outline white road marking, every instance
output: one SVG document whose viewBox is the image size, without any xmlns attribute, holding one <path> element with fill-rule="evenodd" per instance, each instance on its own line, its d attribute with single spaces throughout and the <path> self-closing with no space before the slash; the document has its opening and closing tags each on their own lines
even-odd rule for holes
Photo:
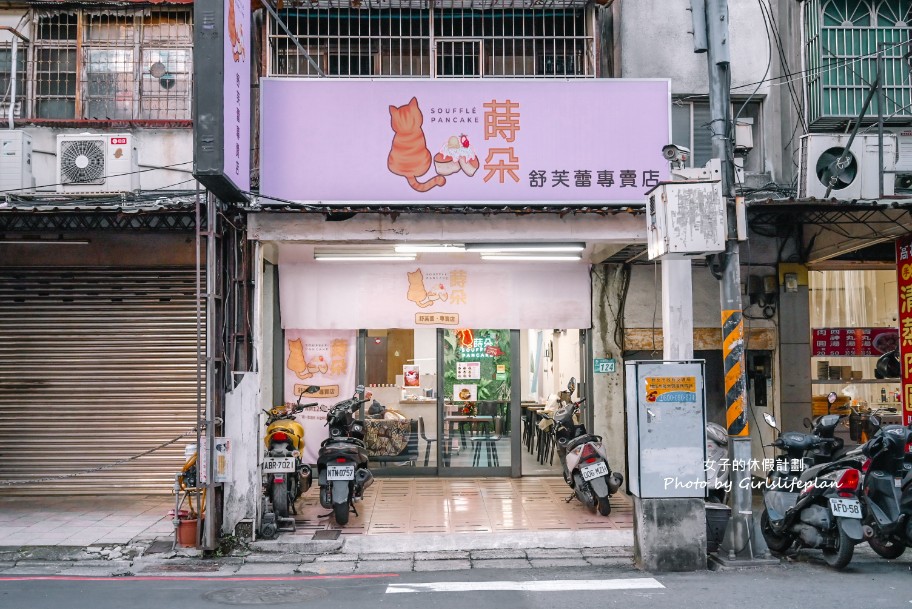
<svg viewBox="0 0 912 609">
<path fill-rule="evenodd" d="M 551 580 L 529 581 L 490 581 L 468 582 L 442 582 L 403 584 L 389 584 L 385 593 L 449 592 L 494 591 L 515 591 L 542 592 L 596 590 L 651 589 L 659 589 L 665 587 L 653 578 L 628 578 L 626 579 L 591 580 Z"/>
</svg>

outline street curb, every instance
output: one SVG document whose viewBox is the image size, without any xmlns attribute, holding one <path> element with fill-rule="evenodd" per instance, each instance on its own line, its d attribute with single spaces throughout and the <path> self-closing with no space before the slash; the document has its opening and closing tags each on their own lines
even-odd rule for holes
<svg viewBox="0 0 912 609">
<path fill-rule="evenodd" d="M 399 553 L 414 552 L 416 547 L 425 552 L 436 551 L 518 550 L 537 549 L 569 549 L 621 547 L 633 548 L 633 530 L 593 530 L 591 531 L 561 531 L 463 534 L 406 534 L 367 536 L 363 535 L 351 536 L 345 539 L 342 552 L 346 554 Z"/>
<path fill-rule="evenodd" d="M 254 541 L 247 544 L 250 550 L 266 553 L 284 553 L 289 554 L 293 553 L 304 554 L 328 554 L 337 553 L 342 549 L 345 544 L 345 540 L 315 541 L 311 540 L 293 541 L 280 540 L 264 540 Z"/>
</svg>

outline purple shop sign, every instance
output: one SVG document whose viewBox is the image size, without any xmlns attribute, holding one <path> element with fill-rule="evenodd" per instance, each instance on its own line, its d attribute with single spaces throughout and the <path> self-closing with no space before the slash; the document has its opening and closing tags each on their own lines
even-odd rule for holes
<svg viewBox="0 0 912 609">
<path fill-rule="evenodd" d="M 526 80 L 328 80 L 264 78 L 261 84 L 261 195 L 266 198 L 325 203 L 375 202 L 392 203 L 449 202 L 586 203 L 591 204 L 643 202 L 647 191 L 668 177 L 668 167 L 660 150 L 670 142 L 670 81 L 609 79 L 560 81 Z"/>
<path fill-rule="evenodd" d="M 251 25 L 250 2 L 246 0 L 225 0 L 224 73 L 224 174 L 242 191 L 250 191 L 250 106 L 251 40 L 250 31 Z"/>
</svg>

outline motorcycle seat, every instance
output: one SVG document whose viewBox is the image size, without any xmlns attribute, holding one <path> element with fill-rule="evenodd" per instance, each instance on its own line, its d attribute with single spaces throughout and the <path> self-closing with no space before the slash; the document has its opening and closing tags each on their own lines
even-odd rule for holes
<svg viewBox="0 0 912 609">
<path fill-rule="evenodd" d="M 590 442 L 601 442 L 601 437 L 590 434 L 585 434 L 571 440 L 567 445 L 565 450 L 569 451 L 585 443 Z"/>
<path fill-rule="evenodd" d="M 797 432 L 785 432 L 778 437 L 783 446 L 787 449 L 808 450 L 817 447 L 821 442 L 821 438 L 808 434 Z"/>
</svg>

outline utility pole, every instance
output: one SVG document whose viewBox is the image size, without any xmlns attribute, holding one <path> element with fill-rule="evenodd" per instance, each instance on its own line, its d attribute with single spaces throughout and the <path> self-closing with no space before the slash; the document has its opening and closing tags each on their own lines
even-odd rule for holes
<svg viewBox="0 0 912 609">
<path fill-rule="evenodd" d="M 719 255 L 721 270 L 720 293 L 727 425 L 732 466 L 732 513 L 718 557 L 721 562 L 740 564 L 768 556 L 768 549 L 753 518 L 749 471 L 747 465 L 751 458 L 751 444 L 748 427 L 744 355 L 743 316 L 740 285 L 740 263 L 735 196 L 733 145 L 730 140 L 734 132 L 732 124 L 730 95 L 731 81 L 728 0 L 692 0 L 695 52 L 706 52 L 707 58 L 713 158 L 721 159 L 722 189 L 726 199 L 727 225 L 726 251 Z M 734 464 L 745 465 L 735 469 Z"/>
</svg>

